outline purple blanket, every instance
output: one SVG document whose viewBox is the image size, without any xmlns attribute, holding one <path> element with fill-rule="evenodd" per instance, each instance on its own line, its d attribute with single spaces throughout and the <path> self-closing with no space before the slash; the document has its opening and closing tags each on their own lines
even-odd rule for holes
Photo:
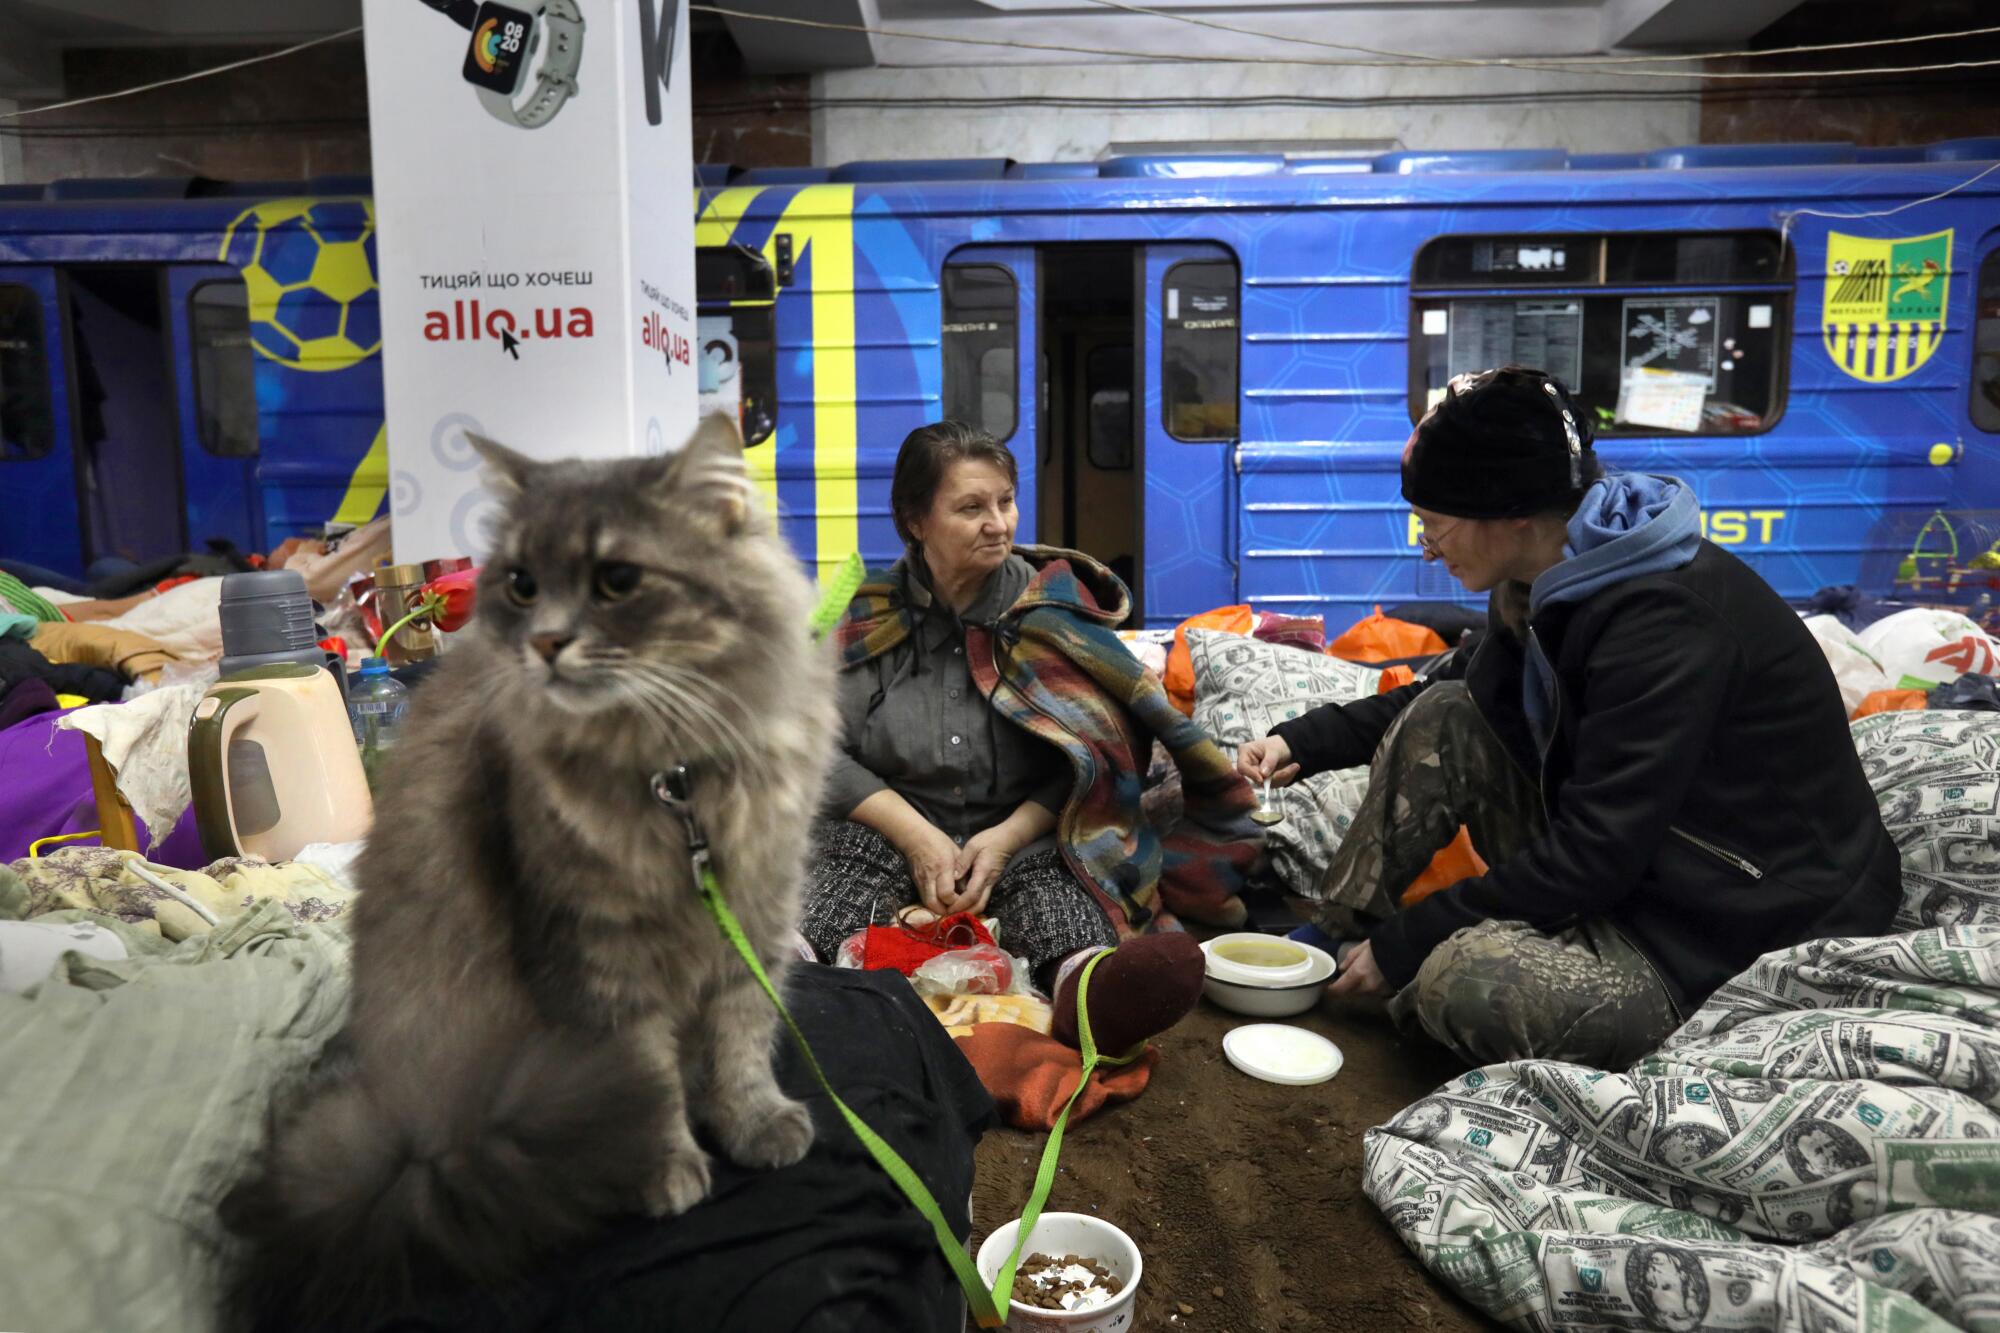
<svg viewBox="0 0 2000 1333">
<path fill-rule="evenodd" d="M 0 866 L 26 856 L 31 842 L 48 836 L 96 829 L 98 825 L 83 735 L 55 728 L 62 712 L 47 712 L 27 719 L 0 732 Z M 191 809 L 148 859 L 175 868 L 198 869 L 206 865 Z M 140 825 L 140 846 L 145 847 L 149 835 Z"/>
</svg>

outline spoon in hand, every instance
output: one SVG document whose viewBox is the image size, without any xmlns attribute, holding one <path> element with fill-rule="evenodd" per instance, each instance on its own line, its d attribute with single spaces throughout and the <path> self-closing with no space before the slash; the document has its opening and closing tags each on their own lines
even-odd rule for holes
<svg viewBox="0 0 2000 1333">
<path fill-rule="evenodd" d="M 1261 800 L 1258 808 L 1253 811 L 1250 816 L 1253 822 L 1261 826 L 1270 826 L 1282 821 L 1284 817 L 1282 810 L 1271 805 L 1271 780 L 1268 776 L 1263 780 Z"/>
</svg>

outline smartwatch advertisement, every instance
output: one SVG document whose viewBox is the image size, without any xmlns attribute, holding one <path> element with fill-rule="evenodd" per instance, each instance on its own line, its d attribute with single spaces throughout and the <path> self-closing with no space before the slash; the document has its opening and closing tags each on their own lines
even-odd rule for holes
<svg viewBox="0 0 2000 1333">
<path fill-rule="evenodd" d="M 533 45 L 536 18 L 535 14 L 489 0 L 478 8 L 463 66 L 463 78 L 477 87 L 510 97 L 517 91 Z"/>
<path fill-rule="evenodd" d="M 726 347 L 704 350 L 695 312 L 693 155 L 688 86 L 687 0 L 363 0 L 382 332 L 384 410 L 396 559 L 483 557 L 497 507 L 465 435 L 478 432 L 536 458 L 619 457 L 677 449 L 693 433 L 705 368 L 719 397 L 731 388 Z"/>
</svg>

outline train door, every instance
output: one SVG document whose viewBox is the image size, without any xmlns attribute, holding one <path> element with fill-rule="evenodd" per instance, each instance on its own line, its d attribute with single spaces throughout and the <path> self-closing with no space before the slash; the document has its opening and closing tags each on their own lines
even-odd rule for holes
<svg viewBox="0 0 2000 1333">
<path fill-rule="evenodd" d="M 81 571 L 80 520 L 68 425 L 68 404 L 61 388 L 67 381 L 60 286 L 55 269 L 46 266 L 0 265 L 0 514 L 5 514 L 2 555 L 70 575 Z"/>
<path fill-rule="evenodd" d="M 81 508 L 84 563 L 112 558 L 143 564 L 218 538 L 248 549 L 261 543 L 254 474 L 257 439 L 254 382 L 246 304 L 240 279 L 224 266 L 113 265 L 70 266 L 62 273 L 70 362 L 71 436 Z"/>
<path fill-rule="evenodd" d="M 1043 248 L 1039 334 L 1044 395 L 1040 421 L 1038 457 L 1040 519 L 1045 541 L 1086 552 L 1108 565 L 1140 599 L 1142 493 L 1133 407 L 1138 339 L 1135 314 L 1139 269 L 1135 246 L 1083 246 Z"/>
<path fill-rule="evenodd" d="M 1058 541 L 1042 520 L 1038 418 L 1041 378 L 1038 368 L 1038 267 L 1036 251 L 1023 246 L 970 246 L 953 252 L 941 273 L 942 416 L 963 421 L 989 433 L 1015 453 L 1020 477 L 1017 500 L 1020 517 L 1016 540 L 1023 543 Z"/>
<path fill-rule="evenodd" d="M 1171 626 L 1191 615 L 1237 601 L 1235 452 L 1239 438 L 1240 270 L 1233 253 L 1216 244 L 1145 245 L 1140 276 L 1144 304 L 1138 364 L 1144 399 L 1136 433 L 1143 486 L 1141 501 L 1144 623 L 1157 627 Z"/>
<path fill-rule="evenodd" d="M 267 543 L 258 473 L 260 446 L 256 368 L 245 283 L 236 269 L 220 265 L 178 265 L 167 270 L 168 325 L 175 371 L 174 407 L 185 487 L 186 530 L 197 546 L 214 537 L 228 541 L 247 553 L 263 549 Z"/>
<path fill-rule="evenodd" d="M 1235 598 L 1231 457 L 1237 437 L 1239 274 L 1229 251 L 1211 244 L 1074 244 L 1034 247 L 965 247 L 953 253 L 943 272 L 944 413 L 979 425 L 1011 444 L 1022 465 L 1020 539 L 1081 550 L 1105 563 L 1132 588 L 1135 621 L 1164 626 Z"/>
</svg>

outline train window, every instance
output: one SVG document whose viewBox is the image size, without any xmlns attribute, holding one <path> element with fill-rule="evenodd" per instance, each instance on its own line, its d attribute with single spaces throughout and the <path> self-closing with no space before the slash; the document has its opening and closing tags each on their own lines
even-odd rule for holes
<svg viewBox="0 0 2000 1333">
<path fill-rule="evenodd" d="M 1017 424 L 1018 288 L 1012 271 L 994 264 L 952 264 L 943 269 L 943 415 L 978 427 L 1003 443 L 1013 435 Z"/>
<path fill-rule="evenodd" d="M 775 298 L 776 286 L 772 268 L 760 253 L 742 245 L 701 247 L 697 249 L 697 291 L 699 300 L 706 302 L 745 300 L 769 301 Z"/>
<path fill-rule="evenodd" d="M 260 451 L 254 361 L 245 283 L 239 280 L 220 280 L 198 284 L 188 296 L 196 413 L 201 447 L 210 454 L 228 457 L 253 457 Z"/>
<path fill-rule="evenodd" d="M 702 310 L 696 323 L 702 358 L 699 367 L 699 394 L 701 414 L 721 411 L 735 416 L 745 445 L 756 445 L 770 438 L 776 427 L 776 371 L 774 306 L 739 306 L 720 311 Z"/>
<path fill-rule="evenodd" d="M 1597 435 L 1736 435 L 1768 431 L 1782 411 L 1791 309 L 1791 278 L 1773 233 L 1745 232 L 1503 238 L 1445 237 L 1428 243 L 1417 257 L 1413 296 L 1409 411 L 1413 422 L 1438 398 L 1453 375 L 1510 363 L 1542 368 L 1568 384 L 1591 414 Z M 1518 291 L 1527 282 L 1546 282 L 1541 292 Z M 1557 277 L 1523 277 L 1526 266 Z"/>
<path fill-rule="evenodd" d="M 1975 360 L 1972 378 L 1971 415 L 1975 424 L 1984 431 L 2000 433 L 2000 248 L 1987 254 L 1979 269 L 1975 302 Z"/>
<path fill-rule="evenodd" d="M 41 304 L 34 291 L 22 286 L 0 284 L 0 461 L 27 461 L 45 456 L 53 446 L 53 414 L 44 340 Z"/>
<path fill-rule="evenodd" d="M 769 439 L 775 431 L 777 408 L 775 336 L 775 280 L 771 267 L 759 252 L 740 245 L 697 248 L 697 337 L 700 345 L 699 402 L 702 414 L 719 411 L 735 416 L 745 445 L 756 445 Z"/>
<path fill-rule="evenodd" d="M 1162 402 L 1167 434 L 1182 441 L 1230 441 L 1236 439 L 1238 423 L 1239 345 L 1239 270 L 1234 261 L 1206 260 L 1177 263 L 1167 270 L 1163 281 Z"/>
<path fill-rule="evenodd" d="M 1475 286 L 1594 286 L 1612 284 L 1678 285 L 1682 284 L 1768 282 L 1777 280 L 1783 267 L 1781 242 L 1774 231 L 1698 233 L 1639 233 L 1449 236 L 1434 238 L 1420 249 L 1412 268 L 1415 287 Z"/>
</svg>

